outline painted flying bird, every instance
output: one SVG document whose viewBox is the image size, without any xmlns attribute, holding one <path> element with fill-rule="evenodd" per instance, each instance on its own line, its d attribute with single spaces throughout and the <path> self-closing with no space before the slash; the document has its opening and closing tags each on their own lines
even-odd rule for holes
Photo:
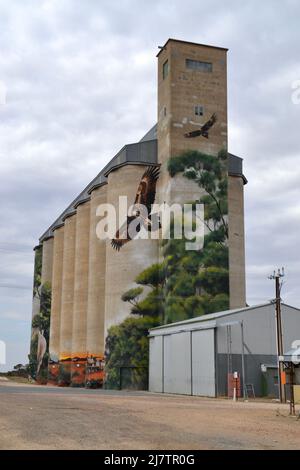
<svg viewBox="0 0 300 470">
<path fill-rule="evenodd" d="M 37 354 L 37 368 L 36 375 L 38 376 L 42 363 L 43 359 L 47 349 L 47 344 L 46 340 L 44 336 L 44 331 L 41 332 L 39 329 L 38 333 L 38 337 Z"/>
<path fill-rule="evenodd" d="M 208 132 L 213 126 L 216 122 L 217 120 L 217 116 L 215 112 L 211 117 L 200 129 L 186 133 L 184 135 L 185 138 L 192 138 L 197 137 L 202 135 L 204 137 L 208 139 L 209 137 L 209 132 Z"/>
<path fill-rule="evenodd" d="M 155 200 L 156 190 L 156 186 L 160 171 L 158 167 L 151 166 L 147 168 L 142 177 L 138 187 L 134 203 L 134 210 L 132 211 L 132 215 L 127 216 L 127 220 L 116 233 L 114 238 L 111 243 L 112 247 L 118 251 L 119 251 L 121 247 L 132 239 L 128 231 L 131 222 L 137 219 L 142 220 L 142 224 L 149 232 L 153 224 L 153 220 L 157 214 L 153 214 L 149 217 L 144 217 L 142 208 L 139 206 L 144 206 L 147 210 L 147 214 L 151 214 L 152 206 Z M 136 228 L 137 233 L 141 230 L 141 224 L 138 224 Z"/>
</svg>

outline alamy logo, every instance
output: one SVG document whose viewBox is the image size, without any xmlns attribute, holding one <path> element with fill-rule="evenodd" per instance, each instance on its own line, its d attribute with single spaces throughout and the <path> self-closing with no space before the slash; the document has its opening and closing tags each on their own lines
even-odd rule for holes
<svg viewBox="0 0 300 470">
<path fill-rule="evenodd" d="M 6 346 L 5 342 L 0 340 L 0 365 L 5 365 L 6 363 Z"/>
<path fill-rule="evenodd" d="M 294 352 L 292 356 L 292 362 L 296 365 L 298 365 L 300 362 L 300 340 L 295 340 L 292 344 L 292 350 L 294 350 Z"/>
<path fill-rule="evenodd" d="M 300 103 L 300 80 L 295 80 L 292 84 L 292 89 L 294 90 L 292 94 L 292 100 L 293 104 L 299 105 Z"/>
<path fill-rule="evenodd" d="M 202 250 L 204 243 L 205 226 L 204 219 L 204 204 L 175 204 L 169 205 L 165 203 L 161 205 L 157 204 L 152 204 L 150 213 L 144 204 L 133 204 L 128 208 L 127 196 L 119 196 L 119 204 L 118 217 L 115 206 L 107 203 L 99 205 L 95 214 L 101 218 L 96 227 L 96 233 L 98 238 L 102 240 L 110 239 L 113 248 L 119 251 L 124 245 L 132 240 L 143 239 L 186 239 L 185 246 L 187 251 Z"/>
<path fill-rule="evenodd" d="M 6 99 L 7 91 L 6 86 L 4 82 L 0 80 L 0 105 L 5 105 L 6 103 Z"/>
</svg>

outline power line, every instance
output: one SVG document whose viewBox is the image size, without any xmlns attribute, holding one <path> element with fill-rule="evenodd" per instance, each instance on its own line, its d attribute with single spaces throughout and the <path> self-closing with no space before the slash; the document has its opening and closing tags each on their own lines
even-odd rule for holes
<svg viewBox="0 0 300 470">
<path fill-rule="evenodd" d="M 32 254 L 32 249 L 31 251 L 27 250 L 16 250 L 4 248 L 0 248 L 0 252 L 2 251 L 4 253 L 26 253 L 27 255 Z"/>
<path fill-rule="evenodd" d="M 0 251 L 2 251 L 10 253 L 15 253 L 13 252 L 20 253 L 32 253 L 32 247 L 28 245 L 24 245 L 16 243 L 7 243 L 4 242 L 0 243 Z"/>
<path fill-rule="evenodd" d="M 2 246 L 11 247 L 16 247 L 29 248 L 29 249 L 33 246 L 29 244 L 20 243 L 16 242 L 12 242 L 0 241 L 0 245 Z"/>
</svg>

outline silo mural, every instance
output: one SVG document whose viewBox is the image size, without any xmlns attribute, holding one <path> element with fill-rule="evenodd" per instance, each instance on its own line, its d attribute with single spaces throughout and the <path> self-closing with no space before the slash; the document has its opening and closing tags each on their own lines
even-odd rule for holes
<svg viewBox="0 0 300 470">
<path fill-rule="evenodd" d="M 31 376 L 39 383 L 47 383 L 48 377 L 48 366 L 49 346 L 50 324 L 51 300 L 51 283 L 42 276 L 43 252 L 43 246 L 38 246 L 35 250 L 34 281 L 33 290 L 33 303 L 34 307 L 33 311 L 32 324 L 31 343 L 29 359 L 30 371 Z"/>
<path fill-rule="evenodd" d="M 227 152 L 227 49 L 208 46 L 170 39 L 158 53 L 158 81 L 157 122 L 139 142 L 125 145 L 49 227 L 41 237 L 36 253 L 33 310 L 33 338 L 30 357 L 34 374 L 42 379 L 48 358 L 50 307 L 52 301 L 50 336 L 49 382 L 60 386 L 124 388 L 147 388 L 148 346 L 148 329 L 156 326 L 245 305 L 244 209 L 243 202 L 243 187 L 247 181 L 243 174 L 242 159 Z M 107 206 L 114 208 L 117 224 L 107 238 L 99 237 L 99 226 L 105 227 Z M 121 205 L 124 197 L 128 205 L 120 224 Z"/>
</svg>

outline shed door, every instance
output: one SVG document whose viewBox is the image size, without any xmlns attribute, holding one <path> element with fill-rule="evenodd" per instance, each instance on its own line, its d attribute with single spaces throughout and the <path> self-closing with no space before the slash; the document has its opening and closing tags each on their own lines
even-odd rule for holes
<svg viewBox="0 0 300 470">
<path fill-rule="evenodd" d="M 192 331 L 192 395 L 215 397 L 216 392 L 215 375 L 215 352 L 214 329 L 208 329 L 206 330 Z"/>
<path fill-rule="evenodd" d="M 164 392 L 171 393 L 186 394 L 191 395 L 191 353 L 190 332 L 183 332 L 181 333 L 168 335 L 164 336 Z"/>
<path fill-rule="evenodd" d="M 162 365 L 163 357 L 163 336 L 156 336 L 154 337 L 150 337 L 150 341 L 149 364 L 149 390 L 153 392 L 163 392 L 163 378 L 162 374 L 163 370 L 163 363 Z"/>
</svg>

